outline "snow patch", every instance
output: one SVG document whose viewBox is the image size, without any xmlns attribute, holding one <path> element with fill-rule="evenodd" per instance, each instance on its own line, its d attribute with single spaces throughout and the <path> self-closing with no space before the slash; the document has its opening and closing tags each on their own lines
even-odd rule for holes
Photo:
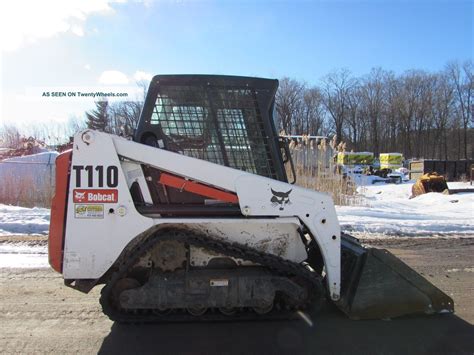
<svg viewBox="0 0 474 355">
<path fill-rule="evenodd" d="M 474 267 L 468 267 L 470 268 L 465 268 L 461 270 L 462 269 L 457 268 L 449 269 L 446 271 L 449 273 L 453 273 L 462 271 L 467 272 L 474 272 Z"/>
<path fill-rule="evenodd" d="M 9 206 L 0 204 L 0 236 L 11 235 L 19 235 L 40 234 L 44 235 L 48 234 L 50 217 L 50 210 L 45 208 L 26 208 L 15 206 Z"/>
<path fill-rule="evenodd" d="M 0 268 L 48 268 L 49 266 L 46 246 L 32 246 L 21 244 L 2 244 L 0 247 Z"/>
<path fill-rule="evenodd" d="M 343 231 L 382 236 L 384 235 L 391 236 L 395 235 L 404 236 L 461 235 L 474 235 L 474 193 L 463 193 L 452 195 L 446 195 L 438 193 L 429 193 L 410 199 L 412 183 L 402 183 L 404 184 L 363 185 L 358 187 L 358 193 L 363 196 L 363 206 L 336 206 L 338 217 Z M 448 183 L 449 188 L 469 188 L 469 183 Z"/>
</svg>

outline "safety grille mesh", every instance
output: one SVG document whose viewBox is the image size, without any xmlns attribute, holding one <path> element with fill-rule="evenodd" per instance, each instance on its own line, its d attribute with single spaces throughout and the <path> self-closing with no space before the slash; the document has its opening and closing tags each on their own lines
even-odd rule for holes
<svg viewBox="0 0 474 355">
<path fill-rule="evenodd" d="M 150 123 L 154 125 L 160 125 L 163 134 L 162 138 L 166 149 L 178 152 L 186 155 L 264 176 L 276 178 L 276 174 L 271 158 L 269 145 L 254 89 L 246 87 L 242 88 L 223 86 L 203 86 L 168 85 L 160 86 Z"/>
</svg>

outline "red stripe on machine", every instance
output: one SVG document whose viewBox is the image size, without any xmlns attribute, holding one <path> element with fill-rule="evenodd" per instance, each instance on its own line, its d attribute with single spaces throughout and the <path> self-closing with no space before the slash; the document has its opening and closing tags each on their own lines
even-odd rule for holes
<svg viewBox="0 0 474 355">
<path fill-rule="evenodd" d="M 161 173 L 160 178 L 158 182 L 164 185 L 176 188 L 196 194 L 218 200 L 231 203 L 238 203 L 238 198 L 236 194 L 229 192 L 223 191 L 219 189 L 196 182 L 187 180 L 181 177 L 165 173 Z"/>
<path fill-rule="evenodd" d="M 62 272 L 63 258 L 64 240 L 66 224 L 66 217 L 67 207 L 66 203 L 68 199 L 69 169 L 70 163 L 72 156 L 72 150 L 67 151 L 62 153 L 57 157 L 55 162 L 56 166 L 56 181 L 55 194 L 52 200 L 48 245 L 48 255 L 50 264 L 54 270 L 60 273 Z"/>
</svg>

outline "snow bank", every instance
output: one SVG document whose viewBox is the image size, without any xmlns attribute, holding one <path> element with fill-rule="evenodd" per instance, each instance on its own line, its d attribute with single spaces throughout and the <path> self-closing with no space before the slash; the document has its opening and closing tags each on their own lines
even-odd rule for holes
<svg viewBox="0 0 474 355">
<path fill-rule="evenodd" d="M 49 267 L 47 253 L 47 246 L 31 246 L 19 244 L 13 245 L 9 244 L 0 245 L 0 268 L 45 268 Z"/>
<path fill-rule="evenodd" d="M 390 179 L 377 176 L 373 175 L 367 175 L 355 173 L 349 173 L 348 175 L 357 186 L 368 186 L 376 184 L 385 184 Z M 391 173 L 390 175 L 400 176 L 403 182 L 409 182 L 408 176 L 407 178 L 405 168 L 400 168 Z"/>
<path fill-rule="evenodd" d="M 10 235 L 33 234 L 40 234 L 47 235 L 49 228 L 50 210 L 45 208 L 26 208 L 14 206 L 9 206 L 0 204 L 0 236 Z"/>
<path fill-rule="evenodd" d="M 344 231 L 371 235 L 406 236 L 461 235 L 474 235 L 474 193 L 468 193 L 449 195 L 445 195 L 438 193 L 430 193 L 410 199 L 412 183 L 398 184 L 369 184 L 358 187 L 358 192 L 365 197 L 364 207 L 340 206 L 336 207 L 341 226 Z M 448 183 L 449 188 L 469 188 L 469 183 Z"/>
</svg>

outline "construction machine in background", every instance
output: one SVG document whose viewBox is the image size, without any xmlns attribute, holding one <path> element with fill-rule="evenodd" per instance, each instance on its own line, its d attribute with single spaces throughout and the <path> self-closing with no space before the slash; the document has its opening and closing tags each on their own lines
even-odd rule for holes
<svg viewBox="0 0 474 355">
<path fill-rule="evenodd" d="M 286 141 L 277 135 L 273 119 L 274 98 L 278 85 L 277 80 L 244 77 L 199 75 L 161 75 L 153 77 L 133 140 L 88 129 L 75 135 L 72 150 L 62 153 L 56 160 L 56 192 L 52 205 L 49 244 L 49 260 L 52 267 L 63 275 L 65 284 L 82 292 L 89 292 L 93 287 L 103 284 L 100 301 L 104 312 L 114 321 L 130 322 L 289 318 L 299 310 L 318 307 L 327 298 L 353 319 L 388 318 L 414 313 L 433 313 L 454 312 L 453 300 L 387 251 L 363 247 L 356 239 L 341 232 L 332 200 L 328 195 L 289 184 L 285 164 L 289 164 L 293 183 L 295 178 L 291 157 Z"/>
<path fill-rule="evenodd" d="M 427 193 L 432 192 L 446 193 L 449 194 L 449 189 L 445 177 L 434 172 L 424 174 L 418 178 L 412 187 L 412 193 L 411 198 Z"/>
</svg>

